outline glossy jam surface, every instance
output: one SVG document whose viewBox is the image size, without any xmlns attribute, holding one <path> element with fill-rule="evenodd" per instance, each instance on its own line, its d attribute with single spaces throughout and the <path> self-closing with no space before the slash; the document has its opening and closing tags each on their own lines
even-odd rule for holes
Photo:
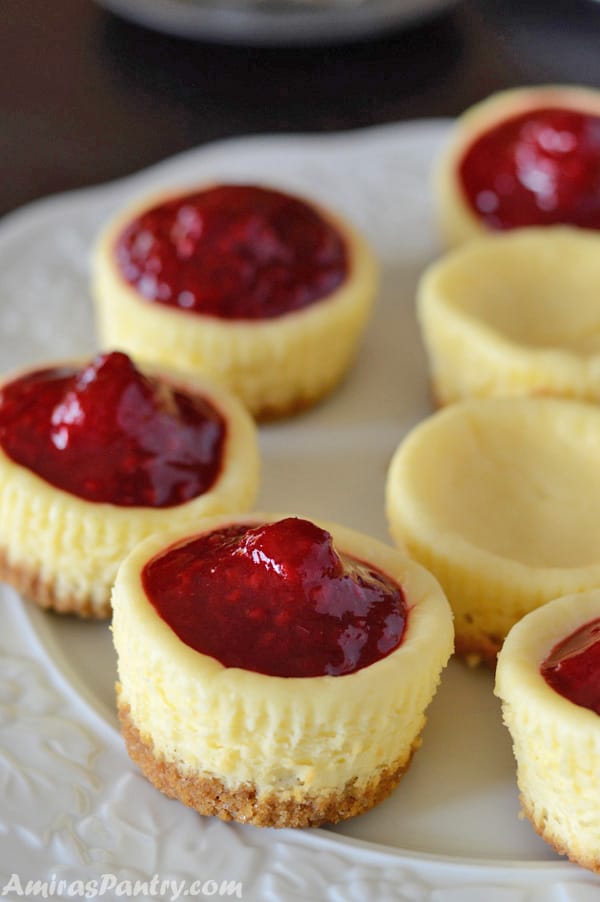
<svg viewBox="0 0 600 902">
<path fill-rule="evenodd" d="M 141 374 L 126 355 L 115 352 L 99 356 L 83 369 L 56 368 L 33 372 L 6 384 L 0 390 L 0 446 L 13 461 L 29 469 L 54 486 L 86 500 L 125 506 L 169 507 L 197 497 L 211 488 L 220 471 L 226 430 L 222 417 L 205 399 L 174 391 L 164 383 Z"/>
<path fill-rule="evenodd" d="M 600 229 L 600 117 L 573 110 L 549 108 L 529 111 L 499 123 L 476 139 L 464 155 L 460 165 L 459 176 L 468 202 L 477 215 L 492 229 L 506 229 L 525 226 L 566 224 L 593 229 Z"/>
<path fill-rule="evenodd" d="M 383 573 L 335 550 L 331 534 L 304 519 L 290 518 L 259 526 L 233 525 L 199 537 L 172 548 L 148 562 L 142 573 L 143 589 L 160 616 L 186 645 L 229 666 L 285 678 L 348 674 L 365 667 L 388 655 L 401 643 L 407 621 L 407 607 L 400 586 Z"/>
<path fill-rule="evenodd" d="M 187 311 L 227 319 L 256 319 L 271 318 L 306 307 L 337 289 L 348 275 L 346 247 L 341 235 L 310 206 L 298 199 L 276 191 L 245 185 L 221 185 L 171 200 L 148 210 L 130 223 L 118 237 L 115 248 L 116 260 L 122 277 L 146 299 Z"/>
<path fill-rule="evenodd" d="M 574 703 L 600 714 L 600 617 L 583 626 L 555 646 L 540 668 L 541 673 L 546 681 L 554 690 Z"/>
</svg>

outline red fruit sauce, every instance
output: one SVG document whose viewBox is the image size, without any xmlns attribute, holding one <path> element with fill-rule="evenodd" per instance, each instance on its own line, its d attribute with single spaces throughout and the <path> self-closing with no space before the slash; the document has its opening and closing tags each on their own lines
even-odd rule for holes
<svg viewBox="0 0 600 902">
<path fill-rule="evenodd" d="M 131 222 L 117 238 L 115 256 L 122 277 L 146 299 L 187 311 L 227 319 L 259 319 L 276 317 L 314 303 L 339 287 L 348 274 L 347 251 L 341 235 L 310 206 L 298 199 L 276 191 L 245 185 L 221 185 L 173 199 L 149 209 Z"/>
<path fill-rule="evenodd" d="M 401 644 L 407 622 L 407 608 L 401 587 L 385 574 L 335 549 L 330 533 L 300 518 L 287 518 L 274 523 L 255 526 L 235 524 L 195 538 L 166 550 L 147 563 L 142 572 L 143 590 L 161 617 L 186 645 L 221 662 L 226 667 L 237 667 L 268 675 L 286 677 L 308 677 L 350 674 L 385 657 Z"/>
<path fill-rule="evenodd" d="M 554 647 L 540 667 L 540 671 L 545 680 L 554 690 L 574 703 L 600 714 L 600 617 L 584 625 Z"/>
<path fill-rule="evenodd" d="M 32 471 L 52 485 L 86 500 L 124 506 L 168 507 L 193 499 L 210 489 L 220 471 L 226 427 L 222 417 L 205 399 L 173 390 L 164 383 L 141 374 L 125 354 L 114 352 L 98 356 L 82 370 L 61 367 L 33 372 L 6 384 L 0 390 L 0 445 L 9 458 Z"/>
<path fill-rule="evenodd" d="M 490 229 L 510 229 L 515 227 L 552 225 L 560 223 L 593 229 L 600 229 L 600 116 L 567 109 L 549 108 L 529 111 L 501 122 L 478 137 L 464 155 L 460 165 L 459 173 L 464 192 L 474 212 Z"/>
</svg>

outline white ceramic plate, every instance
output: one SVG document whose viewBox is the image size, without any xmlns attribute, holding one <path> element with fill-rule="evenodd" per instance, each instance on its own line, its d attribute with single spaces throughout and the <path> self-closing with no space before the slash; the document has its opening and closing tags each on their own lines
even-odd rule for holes
<svg viewBox="0 0 600 902">
<path fill-rule="evenodd" d="M 106 8 L 133 22 L 180 37 L 231 42 L 252 45 L 285 44 L 319 44 L 367 38 L 391 29 L 413 24 L 453 4 L 457 0 L 97 0 Z"/>
<path fill-rule="evenodd" d="M 15 872 L 38 879 L 91 880 L 105 873 L 121 880 L 160 878 L 193 881 L 240 881 L 246 900 L 435 900 L 439 902 L 551 900 L 586 902 L 598 897 L 600 879 L 559 859 L 520 819 L 511 748 L 492 689 L 492 675 L 451 663 L 431 709 L 423 745 L 394 795 L 373 811 L 332 830 L 283 831 L 259 830 L 202 818 L 157 793 L 130 765 L 117 730 L 113 699 L 115 664 L 108 627 L 50 615 L 22 602 L 11 590 L 0 588 L 0 878 Z M 323 137 L 253 138 L 222 143 L 191 152 L 120 183 L 43 201 L 7 218 L 0 227 L 0 353 L 2 369 L 94 350 L 93 316 L 88 284 L 88 253 L 99 224 L 129 198 L 153 188 L 219 179 L 263 181 L 317 198 L 355 221 L 371 238 L 385 266 L 381 296 L 357 363 L 343 386 L 323 404 L 297 418 L 262 427 L 263 485 L 258 507 L 332 519 L 386 540 L 383 506 L 386 468 L 393 450 L 408 428 L 430 412 L 425 361 L 414 316 L 414 290 L 419 274 L 437 252 L 428 186 L 431 162 L 447 129 L 446 123 L 426 122 Z"/>
</svg>

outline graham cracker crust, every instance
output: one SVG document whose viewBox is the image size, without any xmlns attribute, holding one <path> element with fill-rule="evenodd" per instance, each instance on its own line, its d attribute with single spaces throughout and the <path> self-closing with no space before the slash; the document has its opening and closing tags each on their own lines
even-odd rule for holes
<svg viewBox="0 0 600 902">
<path fill-rule="evenodd" d="M 323 403 L 329 396 L 334 394 L 345 381 L 348 374 L 346 370 L 330 383 L 318 388 L 311 394 L 305 394 L 285 403 L 275 405 L 265 404 L 251 412 L 255 421 L 260 424 L 265 424 L 295 417 Z M 348 365 L 348 371 L 352 365 L 352 360 Z"/>
<path fill-rule="evenodd" d="M 94 603 L 89 599 L 82 599 L 72 594 L 58 593 L 56 586 L 52 581 L 44 580 L 38 570 L 12 564 L 8 561 L 5 551 L 0 548 L 0 580 L 12 586 L 17 592 L 43 609 L 51 610 L 63 614 L 74 614 L 86 619 L 107 619 L 111 614 L 111 607 L 110 600 L 100 604 Z"/>
<path fill-rule="evenodd" d="M 294 400 L 286 404 L 276 405 L 263 405 L 251 413 L 255 421 L 260 424 L 266 424 L 294 417 L 317 405 L 325 398 L 329 391 L 328 390 L 311 397 L 305 397 Z"/>
<path fill-rule="evenodd" d="M 456 628 L 455 641 L 455 655 L 465 661 L 469 667 L 475 667 L 483 664 L 495 673 L 498 654 L 503 644 L 504 640 L 495 636 L 483 634 L 475 635 L 471 634 L 461 635 L 457 626 Z"/>
<path fill-rule="evenodd" d="M 269 795 L 258 795 L 255 786 L 246 783 L 234 788 L 228 788 L 218 778 L 198 772 L 192 775 L 183 773 L 176 764 L 155 756 L 151 739 L 143 738 L 130 716 L 129 706 L 118 699 L 118 710 L 122 732 L 129 755 L 150 782 L 168 797 L 177 799 L 203 815 L 212 815 L 224 820 L 276 828 L 318 826 L 327 823 L 336 823 L 369 810 L 390 795 L 409 766 L 413 753 L 421 743 L 418 736 L 405 760 L 382 770 L 366 786 L 359 789 L 351 781 L 342 790 L 298 800 L 274 792 Z"/>
</svg>

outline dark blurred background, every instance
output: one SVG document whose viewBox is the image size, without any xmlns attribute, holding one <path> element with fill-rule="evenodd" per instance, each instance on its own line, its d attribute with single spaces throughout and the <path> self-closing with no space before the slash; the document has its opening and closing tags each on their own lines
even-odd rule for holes
<svg viewBox="0 0 600 902">
<path fill-rule="evenodd" d="M 0 215 L 40 196 L 114 179 L 181 151 L 220 138 L 256 133 L 333 131 L 424 117 L 454 116 L 470 104 L 499 89 L 528 83 L 569 82 L 600 86 L 600 3 L 592 0 L 467 0 L 425 20 L 361 40 L 304 46 L 245 46 L 177 38 L 125 21 L 90 0 L 3 0 L 0 33 Z"/>
</svg>

